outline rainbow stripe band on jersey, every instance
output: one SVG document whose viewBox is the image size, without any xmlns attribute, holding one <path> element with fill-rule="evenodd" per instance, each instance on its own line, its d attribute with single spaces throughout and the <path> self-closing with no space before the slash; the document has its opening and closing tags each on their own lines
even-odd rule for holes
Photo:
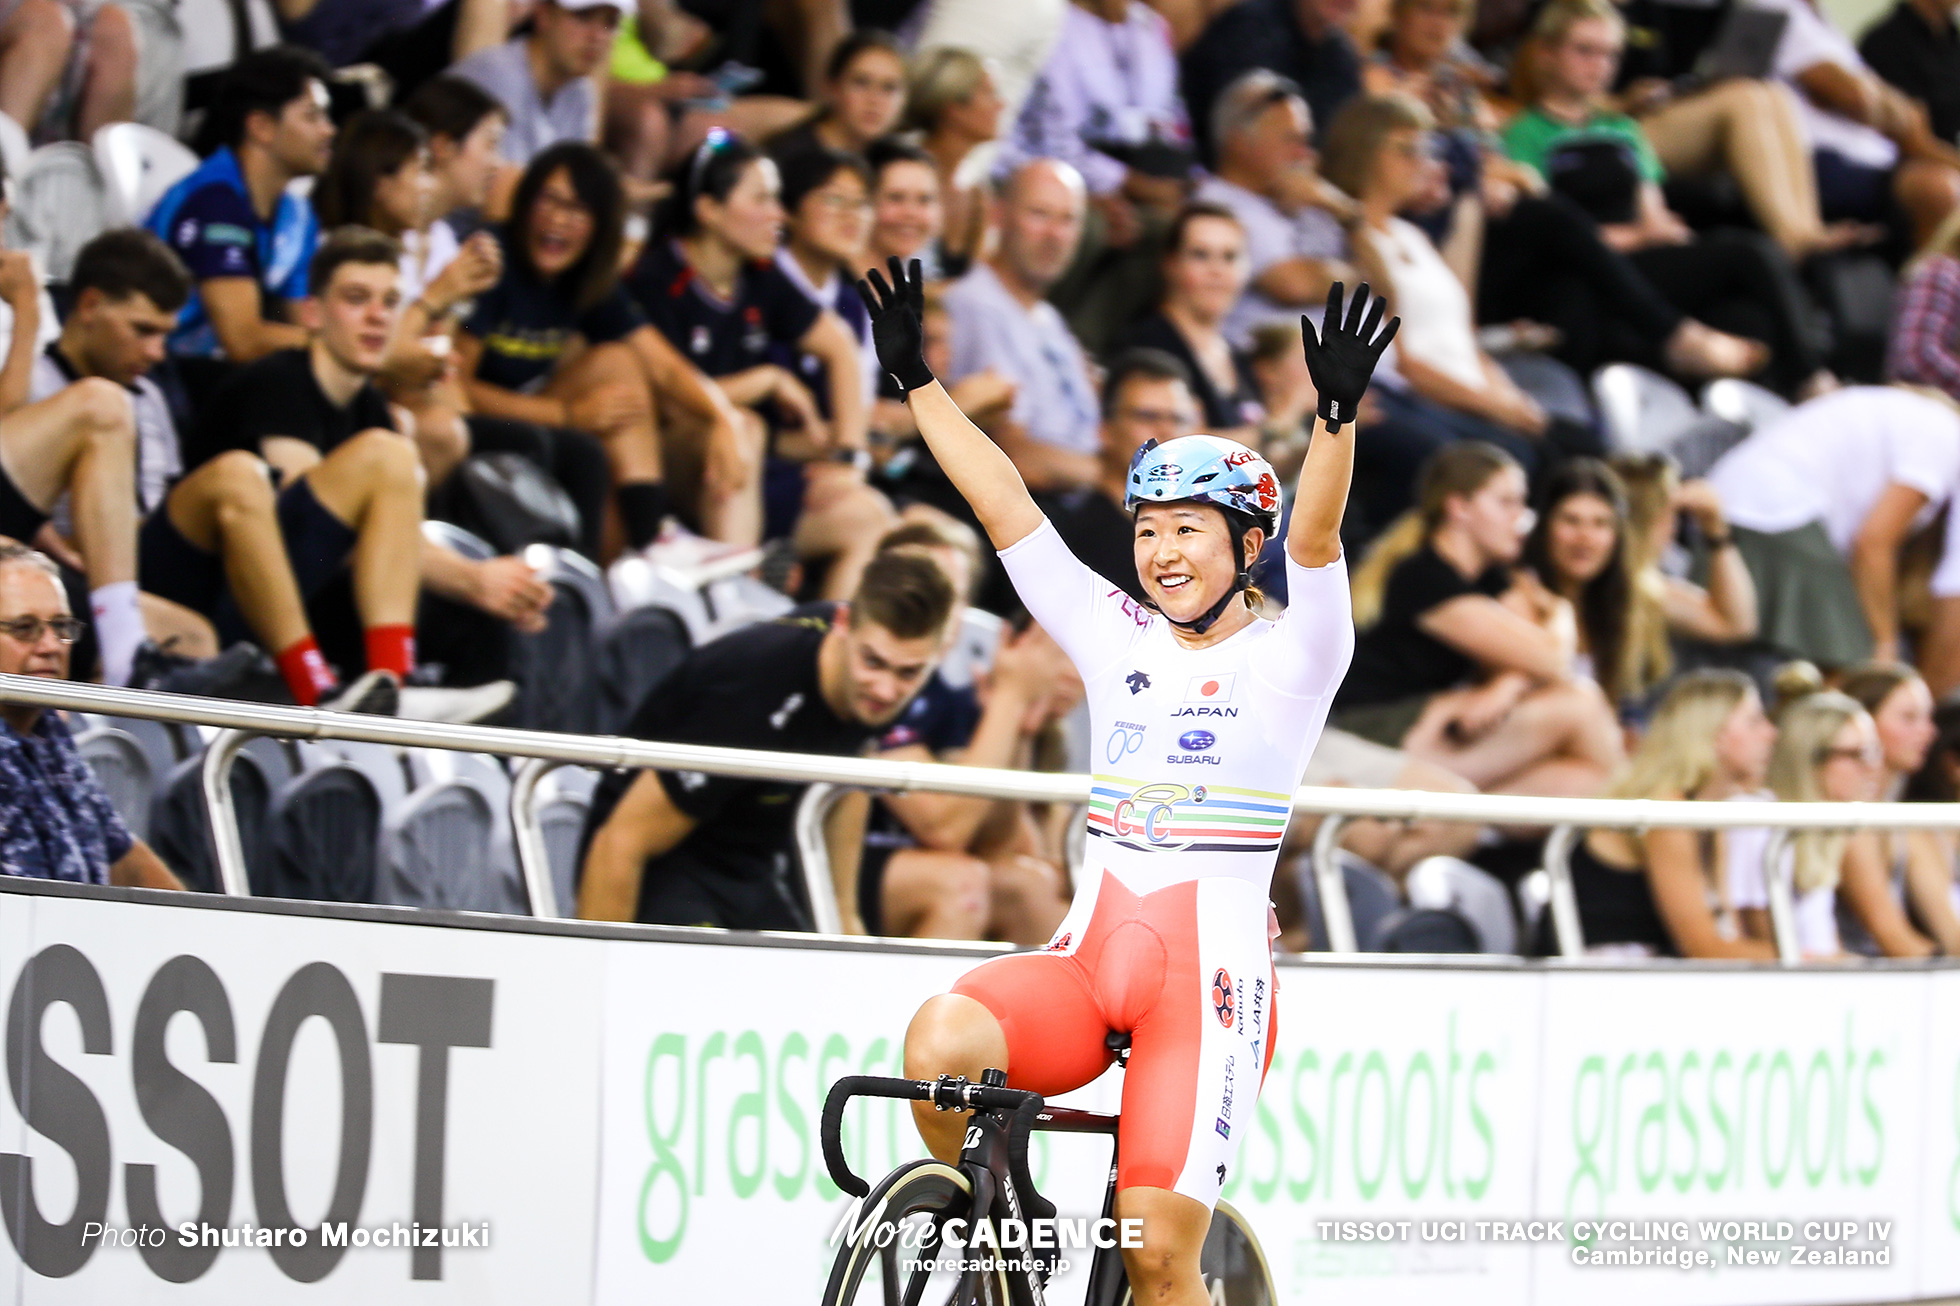
<svg viewBox="0 0 1960 1306">
<path fill-rule="evenodd" d="M 1096 774 L 1086 818 L 1090 835 L 1112 839 L 1120 846 L 1148 852 L 1190 851 L 1273 852 L 1279 847 L 1289 818 L 1291 795 L 1229 786 L 1152 782 Z"/>
</svg>

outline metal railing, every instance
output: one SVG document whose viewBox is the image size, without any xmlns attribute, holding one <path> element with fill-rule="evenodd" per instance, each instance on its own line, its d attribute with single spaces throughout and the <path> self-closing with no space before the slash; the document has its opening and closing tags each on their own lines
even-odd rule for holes
<svg viewBox="0 0 1960 1306">
<path fill-rule="evenodd" d="M 531 802 L 541 776 L 557 765 L 678 770 L 787 780 L 877 792 L 926 790 L 993 799 L 1083 805 L 1089 801 L 1090 776 L 725 748 L 481 726 L 463 726 L 233 701 L 0 674 L 0 702 L 221 728 L 205 753 L 204 788 L 223 890 L 236 896 L 250 893 L 229 787 L 229 764 L 246 741 L 255 736 L 335 740 L 502 755 L 535 760 L 518 769 L 511 800 L 515 842 L 532 913 L 560 916 Z M 1780 854 L 1789 833 L 1802 830 L 1960 829 L 1960 804 L 1718 802 L 1549 798 L 1414 791 L 1302 787 L 1293 800 L 1295 814 L 1327 818 L 1315 838 L 1315 873 L 1333 951 L 1357 950 L 1336 851 L 1342 825 L 1357 818 L 1553 828 L 1700 829 L 1772 828 L 1784 836 L 1771 839 L 1766 869 L 1780 955 L 1789 963 L 1797 959 L 1791 890 Z M 1578 920 L 1564 857 L 1548 857 L 1554 919 L 1563 952 L 1577 952 Z M 812 874 L 812 901 L 830 897 L 829 884 Z M 822 839 L 799 832 L 799 847 L 821 849 Z"/>
</svg>

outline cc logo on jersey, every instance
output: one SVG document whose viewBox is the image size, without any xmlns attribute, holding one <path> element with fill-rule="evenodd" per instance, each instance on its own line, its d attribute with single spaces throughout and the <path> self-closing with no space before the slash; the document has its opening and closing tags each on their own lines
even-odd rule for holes
<svg viewBox="0 0 1960 1306">
<path fill-rule="evenodd" d="M 1106 743 L 1106 760 L 1112 765 L 1119 763 L 1123 757 L 1136 752 L 1142 747 L 1145 732 L 1140 729 L 1129 729 L 1119 726 L 1111 732 Z"/>
<path fill-rule="evenodd" d="M 1156 783 L 1143 786 L 1115 804 L 1111 819 L 1114 834 L 1119 837 L 1141 834 L 1149 843 L 1171 849 L 1172 827 L 1178 802 L 1188 799 L 1202 803 L 1205 795 L 1202 787 L 1195 791 L 1181 784 Z"/>
</svg>

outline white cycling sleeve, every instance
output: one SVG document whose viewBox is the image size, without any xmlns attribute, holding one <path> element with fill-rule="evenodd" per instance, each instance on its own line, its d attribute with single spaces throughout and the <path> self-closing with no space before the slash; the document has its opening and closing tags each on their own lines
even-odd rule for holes
<svg viewBox="0 0 1960 1306">
<path fill-rule="evenodd" d="M 1069 656 L 1086 683 L 1128 651 L 1151 622 L 1153 615 L 1120 589 L 1088 568 L 1068 548 L 1051 521 L 1044 518 L 1040 528 L 998 553 L 1019 597 L 1032 616 Z"/>
<path fill-rule="evenodd" d="M 1264 640 L 1251 654 L 1252 667 L 1273 689 L 1292 697 L 1330 697 L 1345 675 L 1353 655 L 1355 640 L 1348 575 L 1344 556 L 1322 567 L 1308 568 L 1296 562 L 1289 554 L 1285 558 L 1289 603 L 1278 623 L 1277 637 Z"/>
</svg>

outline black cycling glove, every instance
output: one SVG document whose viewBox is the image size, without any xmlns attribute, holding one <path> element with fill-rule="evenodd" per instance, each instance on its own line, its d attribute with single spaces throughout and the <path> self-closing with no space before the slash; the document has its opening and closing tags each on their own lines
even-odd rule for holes
<svg viewBox="0 0 1960 1306">
<path fill-rule="evenodd" d="M 1355 421 L 1363 397 L 1379 358 L 1400 327 L 1399 315 L 1381 327 L 1386 301 L 1377 295 L 1369 312 L 1369 285 L 1359 284 L 1342 323 L 1343 285 L 1338 280 L 1330 288 L 1322 328 L 1318 337 L 1309 318 L 1301 316 L 1304 357 L 1319 397 L 1318 413 L 1329 432 L 1337 432 L 1344 423 Z"/>
<path fill-rule="evenodd" d="M 857 288 L 870 314 L 874 346 L 881 365 L 907 393 L 933 383 L 935 378 L 923 356 L 924 339 L 923 332 L 924 299 L 921 261 L 912 259 L 908 273 L 895 256 L 888 259 L 893 281 L 889 287 L 877 269 L 870 269 L 867 280 L 858 281 Z"/>
</svg>

